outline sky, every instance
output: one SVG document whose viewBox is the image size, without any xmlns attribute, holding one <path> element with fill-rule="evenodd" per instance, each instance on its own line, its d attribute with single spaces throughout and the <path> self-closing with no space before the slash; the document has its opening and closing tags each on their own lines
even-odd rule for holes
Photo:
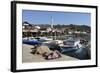
<svg viewBox="0 0 100 73">
<path fill-rule="evenodd" d="M 90 13 L 86 13 L 72 12 L 62 12 L 48 11 L 43 11 L 29 10 L 23 10 L 22 13 L 22 21 L 25 22 L 26 21 L 31 24 L 51 24 L 51 20 L 53 19 L 53 24 L 70 24 L 85 25 L 90 26 L 91 22 L 90 24 L 91 20 L 91 14 Z"/>
</svg>

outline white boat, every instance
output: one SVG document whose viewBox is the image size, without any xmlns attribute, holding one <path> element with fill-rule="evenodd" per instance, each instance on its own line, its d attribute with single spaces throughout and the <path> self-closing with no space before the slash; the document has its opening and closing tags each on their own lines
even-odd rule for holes
<svg viewBox="0 0 100 73">
<path fill-rule="evenodd" d="M 45 41 L 49 41 L 53 40 L 53 39 L 45 37 L 40 37 L 39 41 L 40 40 Z"/>
<path fill-rule="evenodd" d="M 59 44 L 60 47 L 73 48 L 78 49 L 84 47 L 82 46 L 84 45 L 80 44 L 80 40 L 78 39 L 69 39 L 64 41 L 63 40 L 63 44 Z"/>
</svg>

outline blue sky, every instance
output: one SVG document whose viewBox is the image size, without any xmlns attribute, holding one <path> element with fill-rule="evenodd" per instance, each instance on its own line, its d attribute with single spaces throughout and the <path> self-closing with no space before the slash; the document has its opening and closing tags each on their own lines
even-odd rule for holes
<svg viewBox="0 0 100 73">
<path fill-rule="evenodd" d="M 22 18 L 23 22 L 27 21 L 28 22 L 31 24 L 50 24 L 51 22 L 51 16 L 53 19 L 53 23 L 56 24 L 75 24 L 86 25 L 90 26 L 91 22 L 90 24 L 91 20 L 91 14 L 89 13 L 85 13 L 71 12 L 62 12 L 48 11 L 42 11 L 28 10 L 23 10 L 22 16 L 23 14 Z"/>
</svg>

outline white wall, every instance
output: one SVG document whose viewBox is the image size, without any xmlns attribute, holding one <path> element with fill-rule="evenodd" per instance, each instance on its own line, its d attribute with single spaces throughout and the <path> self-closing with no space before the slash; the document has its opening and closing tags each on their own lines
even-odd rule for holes
<svg viewBox="0 0 100 73">
<path fill-rule="evenodd" d="M 10 70 L 10 1 L 12 0 L 0 0 L 0 73 L 11 73 Z M 100 5 L 100 0 L 33 0 L 33 1 L 48 2 L 64 3 L 66 3 L 71 4 L 69 3 L 74 4 L 82 4 L 86 5 L 84 4 L 89 5 L 99 5 L 99 7 L 100 7 L 99 3 Z M 46 72 L 50 73 L 54 72 L 57 73 L 55 72 L 64 73 L 93 73 L 91 72 L 95 73 L 94 72 L 98 73 L 100 72 L 100 68 L 99 70 L 100 67 L 97 68 L 88 68 L 74 69 L 60 70 L 46 71 L 39 71 L 36 73 L 48 73 Z M 98 50 L 99 52 L 99 56 L 100 54 L 100 50 Z M 100 38 L 100 33 L 99 36 Z M 99 27 L 100 28 L 100 24 Z M 100 31 L 100 29 L 98 30 Z M 99 47 L 98 49 L 100 49 Z M 100 10 L 99 11 L 100 13 Z M 100 14 L 99 15 L 100 17 Z M 100 61 L 100 58 L 99 59 Z"/>
</svg>

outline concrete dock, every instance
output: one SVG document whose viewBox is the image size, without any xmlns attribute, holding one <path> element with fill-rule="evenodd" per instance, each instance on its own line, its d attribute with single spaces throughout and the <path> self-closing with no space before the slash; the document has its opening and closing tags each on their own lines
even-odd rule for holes
<svg viewBox="0 0 100 73">
<path fill-rule="evenodd" d="M 35 46 L 24 44 L 22 46 L 22 62 L 24 63 L 37 62 L 44 62 L 57 61 L 70 61 L 79 60 L 76 58 L 65 55 L 61 54 L 62 57 L 57 59 L 50 60 L 46 60 L 40 55 L 35 54 L 35 55 L 31 53 L 32 51 L 31 47 L 32 48 Z"/>
</svg>

